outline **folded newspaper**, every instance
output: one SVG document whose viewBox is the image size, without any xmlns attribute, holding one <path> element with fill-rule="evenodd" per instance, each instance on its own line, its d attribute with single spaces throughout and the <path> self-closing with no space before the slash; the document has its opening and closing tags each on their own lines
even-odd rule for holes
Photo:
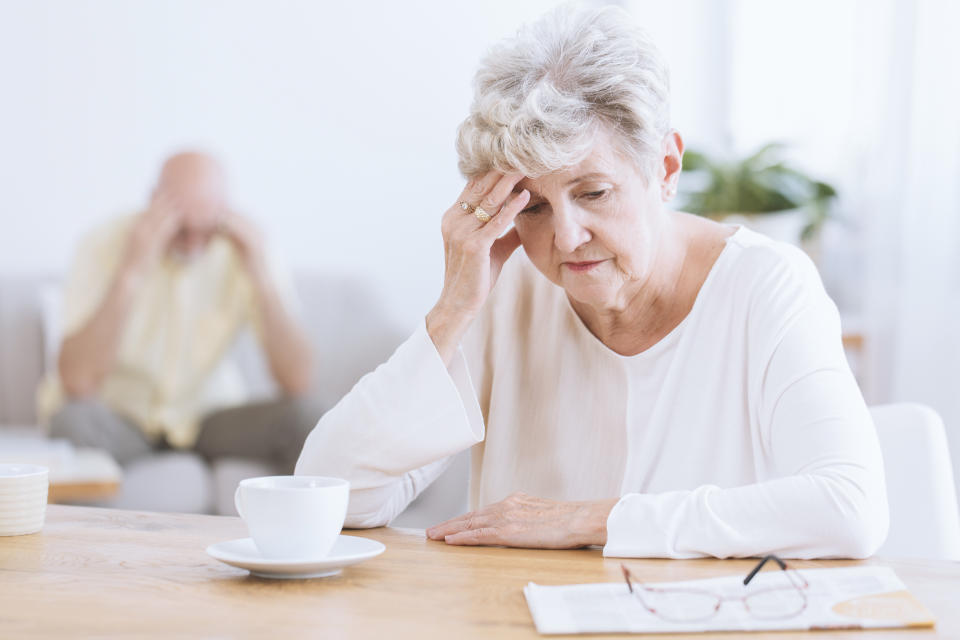
<svg viewBox="0 0 960 640">
<path fill-rule="evenodd" d="M 738 599 L 748 595 L 751 589 L 762 589 L 784 579 L 783 572 L 764 572 L 746 588 L 743 584 L 743 575 L 670 583 L 644 583 L 649 587 L 706 590 L 725 599 L 713 617 L 696 621 L 668 621 L 649 611 L 628 588 L 625 582 L 551 586 L 543 586 L 531 582 L 523 590 L 538 632 L 543 634 L 620 633 L 672 633 L 695 632 L 893 628 L 935 626 L 932 614 L 912 596 L 891 568 L 866 566 L 856 567 L 798 570 L 809 585 L 804 591 L 807 606 L 797 614 L 781 619 L 760 619 L 751 614 Z"/>
</svg>

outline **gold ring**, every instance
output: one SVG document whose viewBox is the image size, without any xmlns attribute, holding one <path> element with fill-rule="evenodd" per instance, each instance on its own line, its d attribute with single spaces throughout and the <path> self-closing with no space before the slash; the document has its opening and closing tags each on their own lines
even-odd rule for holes
<svg viewBox="0 0 960 640">
<path fill-rule="evenodd" d="M 484 210 L 481 206 L 477 206 L 474 211 L 475 217 L 482 223 L 486 223 L 491 219 L 491 215 Z"/>
<path fill-rule="evenodd" d="M 466 201 L 461 201 L 458 203 L 461 209 L 465 211 L 468 211 L 470 206 Z"/>
</svg>

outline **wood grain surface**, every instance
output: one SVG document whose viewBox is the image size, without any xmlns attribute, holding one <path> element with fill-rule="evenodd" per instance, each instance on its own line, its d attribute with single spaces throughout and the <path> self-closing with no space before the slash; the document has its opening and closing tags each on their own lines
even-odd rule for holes
<svg viewBox="0 0 960 640">
<path fill-rule="evenodd" d="M 553 551 L 489 548 L 458 548 L 427 540 L 420 530 L 384 528 L 346 533 L 377 539 L 387 546 L 385 554 L 345 570 L 337 577 L 309 580 L 277 581 L 258 578 L 208 557 L 204 550 L 211 543 L 248 535 L 241 520 L 229 517 L 147 513 L 50 505 L 42 533 L 26 536 L 0 538 L 0 638 L 125 637 L 401 638 L 538 638 L 521 590 L 529 580 L 544 584 L 620 581 L 619 560 L 603 558 L 599 550 Z M 960 563 L 880 559 L 865 562 L 893 567 L 917 598 L 935 613 L 939 625 L 933 631 L 816 632 L 815 638 L 960 638 Z M 630 560 L 631 569 L 645 580 L 676 580 L 745 573 L 753 560 Z M 799 567 L 847 566 L 860 563 L 848 561 L 797 561 Z M 749 636 L 782 640 L 811 634 L 781 632 Z M 718 634 L 710 637 L 732 638 L 734 634 Z"/>
</svg>

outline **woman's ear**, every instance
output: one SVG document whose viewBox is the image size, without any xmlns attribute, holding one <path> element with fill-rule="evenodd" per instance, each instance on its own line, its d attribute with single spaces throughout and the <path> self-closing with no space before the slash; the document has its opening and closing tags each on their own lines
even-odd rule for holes
<svg viewBox="0 0 960 640">
<path fill-rule="evenodd" d="M 679 132 L 672 129 L 663 139 L 663 179 L 661 185 L 661 197 L 664 202 L 671 200 L 677 194 L 677 187 L 681 171 L 684 148 L 683 140 Z"/>
</svg>

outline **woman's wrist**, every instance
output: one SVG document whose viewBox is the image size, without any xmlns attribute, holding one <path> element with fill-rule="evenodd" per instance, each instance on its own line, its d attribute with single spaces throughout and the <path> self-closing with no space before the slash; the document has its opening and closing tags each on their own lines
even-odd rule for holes
<svg viewBox="0 0 960 640">
<path fill-rule="evenodd" d="M 583 511 L 577 533 L 581 543 L 585 546 L 604 546 L 607 541 L 607 522 L 609 515 L 619 499 L 608 499 L 581 503 Z"/>
<path fill-rule="evenodd" d="M 472 317 L 451 310 L 439 301 L 427 315 L 425 319 L 427 332 L 445 364 L 449 365 L 464 333 L 472 321 Z"/>
</svg>

